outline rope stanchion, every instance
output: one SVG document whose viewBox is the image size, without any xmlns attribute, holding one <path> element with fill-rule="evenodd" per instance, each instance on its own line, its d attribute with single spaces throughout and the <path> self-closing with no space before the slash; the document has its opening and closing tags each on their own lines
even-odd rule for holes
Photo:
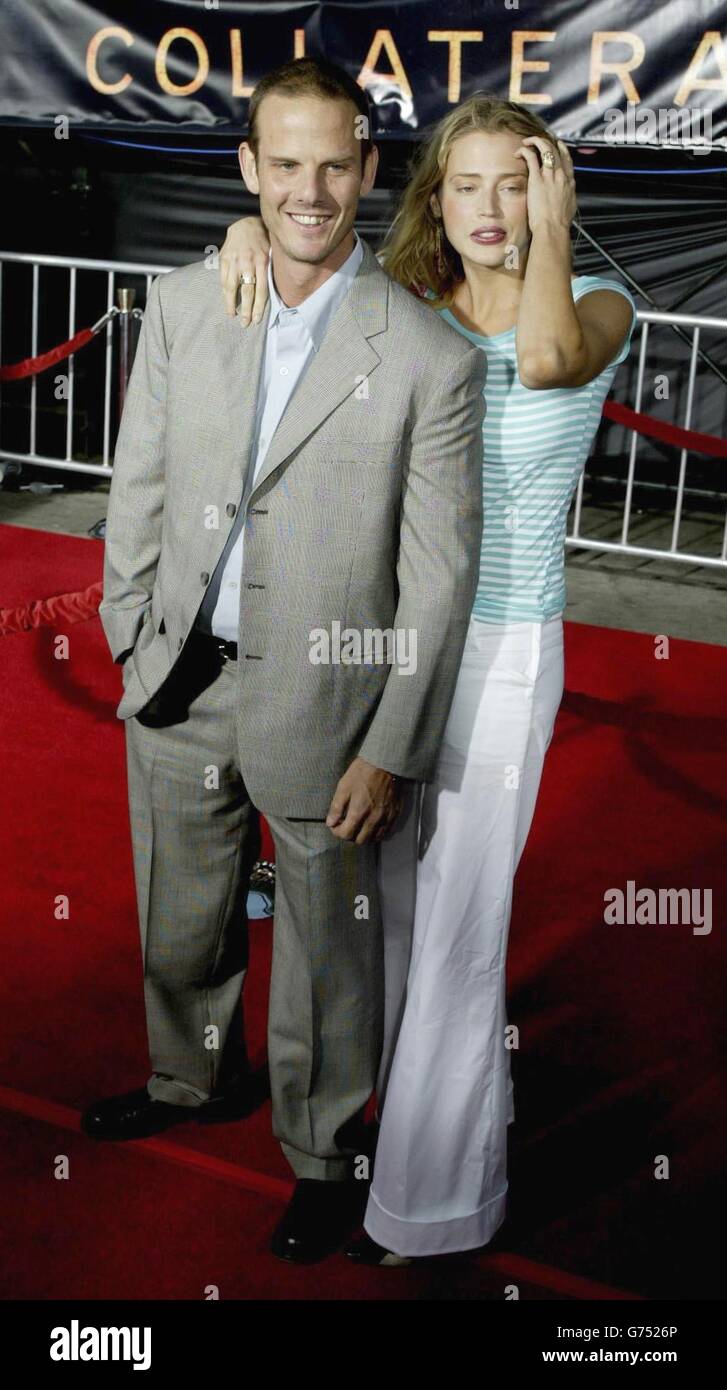
<svg viewBox="0 0 727 1390">
<path fill-rule="evenodd" d="M 70 356 L 90 342 L 97 335 L 110 319 L 119 313 L 118 308 L 113 307 L 92 326 L 82 329 L 70 339 L 44 353 L 31 358 L 24 359 L 17 363 L 0 367 L 0 382 L 7 382 L 21 379 L 40 374 Z"/>
</svg>

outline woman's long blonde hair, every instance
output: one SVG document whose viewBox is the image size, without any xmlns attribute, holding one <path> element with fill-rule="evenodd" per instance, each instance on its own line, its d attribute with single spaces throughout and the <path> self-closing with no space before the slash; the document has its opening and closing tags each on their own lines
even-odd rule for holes
<svg viewBox="0 0 727 1390">
<path fill-rule="evenodd" d="M 435 295 L 427 301 L 433 307 L 450 304 L 455 289 L 464 277 L 463 263 L 459 254 L 447 239 L 441 220 L 436 219 L 430 205 L 431 193 L 438 193 L 452 145 L 456 139 L 473 131 L 492 133 L 508 131 L 523 137 L 537 135 L 547 140 L 558 155 L 556 138 L 541 119 L 525 107 L 486 92 L 476 92 L 440 120 L 409 165 L 408 182 L 398 210 L 379 252 L 379 259 L 384 269 L 401 284 L 421 295 L 426 287 Z M 438 261 L 438 241 L 441 247 L 442 270 Z"/>
</svg>

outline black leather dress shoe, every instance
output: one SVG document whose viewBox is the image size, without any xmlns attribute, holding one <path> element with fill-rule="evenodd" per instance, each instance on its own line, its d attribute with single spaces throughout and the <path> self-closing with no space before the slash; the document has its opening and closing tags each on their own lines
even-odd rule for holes
<svg viewBox="0 0 727 1390">
<path fill-rule="evenodd" d="M 273 1254 L 280 1259 L 301 1264 L 313 1264 L 325 1258 L 339 1248 L 362 1217 L 368 1190 L 368 1183 L 356 1180 L 338 1181 L 299 1179 L 292 1198 L 281 1221 L 273 1234 L 270 1247 Z"/>
<path fill-rule="evenodd" d="M 208 1124 L 224 1122 L 245 1117 L 255 1106 L 256 1100 L 251 1079 L 246 1077 L 232 1085 L 219 1095 L 198 1106 L 181 1106 L 153 1099 L 145 1087 L 117 1096 L 95 1102 L 81 1116 L 81 1129 L 89 1137 L 99 1140 L 131 1140 L 148 1137 L 161 1132 L 177 1124 L 195 1122 Z"/>
</svg>

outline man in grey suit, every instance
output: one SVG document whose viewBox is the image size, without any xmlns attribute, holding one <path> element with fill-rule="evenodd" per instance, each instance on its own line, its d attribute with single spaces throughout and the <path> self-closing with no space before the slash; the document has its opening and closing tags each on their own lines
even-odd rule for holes
<svg viewBox="0 0 727 1390">
<path fill-rule="evenodd" d="M 245 332 L 222 311 L 216 271 L 198 263 L 158 278 L 151 287 L 116 450 L 107 523 L 102 623 L 115 661 L 122 662 L 130 808 L 152 1074 L 145 1088 L 91 1105 L 82 1126 L 94 1138 L 137 1138 L 183 1120 L 241 1117 L 251 1103 L 240 999 L 247 966 L 246 892 L 259 847 L 258 810 L 266 816 L 275 842 L 277 878 L 268 1043 L 274 1130 L 299 1182 L 273 1240 L 274 1254 L 304 1263 L 319 1259 L 344 1240 L 355 1210 L 355 1160 L 364 1147 L 363 1112 L 374 1086 L 382 1039 L 383 959 L 377 880 L 378 841 L 395 827 L 405 785 L 431 778 L 454 687 L 477 581 L 482 520 L 481 486 L 484 355 L 387 275 L 353 229 L 358 200 L 374 183 L 378 154 L 369 137 L 367 95 L 340 68 L 302 58 L 267 75 L 255 89 L 239 163 L 271 236 L 270 302 L 260 323 Z"/>
</svg>

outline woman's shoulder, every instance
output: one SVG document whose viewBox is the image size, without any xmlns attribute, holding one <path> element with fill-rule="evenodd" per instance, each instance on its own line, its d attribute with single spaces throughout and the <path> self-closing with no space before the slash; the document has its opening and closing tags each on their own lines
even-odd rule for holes
<svg viewBox="0 0 727 1390">
<path fill-rule="evenodd" d="M 573 275 L 572 280 L 572 291 L 574 302 L 578 302 L 583 296 L 591 292 L 604 290 L 613 292 L 626 299 L 631 309 L 631 318 L 625 333 L 620 349 L 607 369 L 612 369 L 624 361 L 629 354 L 632 336 L 637 322 L 637 308 L 635 300 L 627 287 L 623 284 L 607 276 L 587 275 Z"/>
<path fill-rule="evenodd" d="M 581 274 L 571 274 L 571 285 L 574 298 L 576 300 L 586 293 L 601 290 L 613 291 L 625 297 L 635 310 L 635 302 L 631 293 L 626 285 L 608 276 Z"/>
</svg>

